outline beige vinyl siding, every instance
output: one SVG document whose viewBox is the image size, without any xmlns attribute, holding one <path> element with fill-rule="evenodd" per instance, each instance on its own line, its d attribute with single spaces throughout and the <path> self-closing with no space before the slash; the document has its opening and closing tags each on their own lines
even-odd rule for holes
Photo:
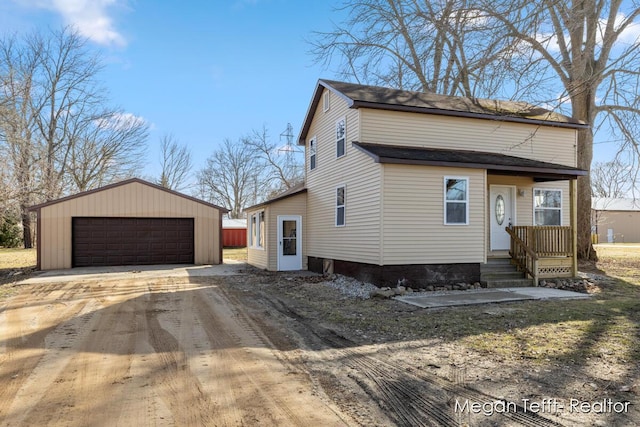
<svg viewBox="0 0 640 427">
<path fill-rule="evenodd" d="M 249 264 L 262 269 L 268 269 L 268 251 L 270 247 L 268 239 L 269 224 L 268 221 L 268 207 L 261 207 L 263 208 L 247 211 L 247 257 L 247 261 Z M 263 210 L 265 211 L 265 225 L 266 229 L 264 234 L 265 236 L 264 248 L 256 248 L 251 246 L 251 236 L 250 238 L 251 228 L 250 221 L 251 215 L 258 213 Z"/>
<path fill-rule="evenodd" d="M 479 119 L 454 117 L 415 113 L 378 110 L 360 108 L 360 123 L 362 130 L 359 141 L 370 143 L 450 149 L 483 151 L 572 166 L 576 167 L 576 151 L 577 131 L 572 129 Z"/>
<path fill-rule="evenodd" d="M 72 242 L 71 229 L 72 217 L 173 217 L 194 218 L 194 260 L 196 264 L 217 264 L 221 262 L 219 249 L 220 235 L 220 210 L 137 182 L 126 184 L 40 208 L 40 239 L 41 269 L 46 270 L 51 269 L 70 268 L 72 261 Z"/>
<path fill-rule="evenodd" d="M 265 210 L 265 247 L 262 249 L 248 247 L 248 263 L 256 267 L 266 269 L 272 271 L 277 271 L 278 261 L 278 226 L 277 217 L 280 215 L 299 215 L 302 219 L 302 268 L 307 270 L 307 260 L 306 256 L 307 250 L 306 203 L 306 193 L 302 193 L 263 206 L 257 209 L 247 211 L 248 219 L 253 214 Z M 250 231 L 250 225 L 248 224 L 248 234 Z"/>
<path fill-rule="evenodd" d="M 273 203 L 268 206 L 268 226 L 265 234 L 269 250 L 267 251 L 268 257 L 268 269 L 273 271 L 277 270 L 278 244 L 278 228 L 277 217 L 280 215 L 298 215 L 302 217 L 302 268 L 307 270 L 307 241 L 306 200 L 307 193 L 304 193 L 289 197 Z"/>
<path fill-rule="evenodd" d="M 316 110 L 308 133 L 306 155 L 306 185 L 308 189 L 307 202 L 306 235 L 311 236 L 307 241 L 307 255 L 316 257 L 375 264 L 379 264 L 381 260 L 380 251 L 381 165 L 377 164 L 368 156 L 351 146 L 351 142 L 359 139 L 359 110 L 348 108 L 344 100 L 332 93 L 330 109 L 325 113 L 321 106 Z M 336 159 L 335 122 L 342 117 L 346 117 L 346 156 Z M 335 226 L 336 188 L 341 185 L 346 185 L 345 227 Z M 308 140 L 316 136 L 317 152 L 317 163 L 314 171 L 309 171 L 308 166 L 309 159 Z"/>
<path fill-rule="evenodd" d="M 484 262 L 485 240 L 485 223 L 486 175 L 484 170 L 470 169 L 384 164 L 384 231 L 384 265 L 459 263 L 473 263 Z M 468 197 L 469 201 L 469 225 L 444 225 L 444 181 L 445 177 L 465 177 L 469 179 Z"/>
</svg>

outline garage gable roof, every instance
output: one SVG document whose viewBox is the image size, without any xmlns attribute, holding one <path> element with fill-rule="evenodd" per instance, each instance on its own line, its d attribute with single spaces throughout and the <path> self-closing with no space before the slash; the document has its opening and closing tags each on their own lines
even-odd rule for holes
<svg viewBox="0 0 640 427">
<path fill-rule="evenodd" d="M 36 205 L 30 207 L 29 210 L 36 211 L 42 208 L 60 203 L 66 201 L 86 196 L 92 194 L 123 186 L 134 183 L 141 184 L 194 202 L 213 208 L 217 209 L 224 213 L 230 212 L 227 208 L 221 207 L 202 200 L 161 186 L 138 178 L 133 178 L 111 184 L 101 187 L 61 198 Z"/>
</svg>

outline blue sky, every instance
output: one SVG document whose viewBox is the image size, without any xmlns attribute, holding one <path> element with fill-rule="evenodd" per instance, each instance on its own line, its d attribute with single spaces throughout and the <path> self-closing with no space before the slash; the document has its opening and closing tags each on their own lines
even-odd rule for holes
<svg viewBox="0 0 640 427">
<path fill-rule="evenodd" d="M 334 9 L 339 0 L 211 0 L 196 2 L 179 2 L 175 0 L 0 0 L 0 26 L 3 32 L 23 32 L 38 28 L 58 28 L 64 25 L 74 25 L 103 56 L 105 67 L 102 77 L 114 104 L 145 120 L 150 126 L 148 162 L 143 175 L 153 177 L 159 174 L 159 137 L 170 133 L 180 142 L 189 146 L 195 161 L 194 170 L 201 168 L 205 160 L 225 138 L 235 140 L 264 125 L 268 128 L 273 142 L 278 142 L 288 123 L 292 124 L 296 139 L 318 77 L 335 78 L 332 73 L 313 63 L 305 37 L 310 39 L 312 31 L 327 31 L 344 17 Z M 608 144 L 596 144 L 595 159 L 609 157 L 612 147 Z"/>
<path fill-rule="evenodd" d="M 167 132 L 191 148 L 197 170 L 216 147 L 226 138 L 234 140 L 266 125 L 274 143 L 279 140 L 288 123 L 292 124 L 296 139 L 318 77 L 333 78 L 331 74 L 314 64 L 305 41 L 313 30 L 330 30 L 332 19 L 339 19 L 330 1 L 273 0 L 216 0 L 196 2 L 183 2 L 164 0 L 0 0 L 0 29 L 21 32 L 37 28 L 58 28 L 64 25 L 75 25 L 102 53 L 105 68 L 101 76 L 114 104 L 144 119 L 151 127 L 146 175 L 158 175 L 159 138 Z"/>
</svg>

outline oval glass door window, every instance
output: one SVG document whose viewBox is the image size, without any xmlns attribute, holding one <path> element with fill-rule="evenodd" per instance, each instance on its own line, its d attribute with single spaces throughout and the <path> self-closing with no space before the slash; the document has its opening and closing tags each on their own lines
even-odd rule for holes
<svg viewBox="0 0 640 427">
<path fill-rule="evenodd" d="M 498 224 L 498 225 L 502 225 L 504 221 L 505 217 L 505 203 L 504 199 L 502 195 L 498 195 L 496 199 L 495 210 L 496 220 Z"/>
</svg>

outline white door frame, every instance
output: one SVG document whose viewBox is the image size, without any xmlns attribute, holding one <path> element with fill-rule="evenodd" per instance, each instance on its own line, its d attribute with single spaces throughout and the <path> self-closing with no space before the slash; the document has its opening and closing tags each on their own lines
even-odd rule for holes
<svg viewBox="0 0 640 427">
<path fill-rule="evenodd" d="M 277 218 L 277 271 L 293 271 L 302 269 L 302 217 L 299 215 L 278 215 Z M 296 221 L 296 255 L 283 255 L 283 249 L 285 245 L 282 225 L 284 221 Z"/>
<path fill-rule="evenodd" d="M 507 185 L 493 184 L 489 186 L 489 233 L 490 251 L 500 251 L 509 250 L 509 247 L 505 248 L 502 247 L 493 249 L 495 245 L 494 238 L 494 232 L 499 231 L 496 230 L 497 224 L 494 224 L 495 213 L 494 192 L 498 189 L 508 189 L 508 193 L 510 194 L 510 206 L 511 216 L 508 215 L 509 209 L 506 209 L 507 213 L 503 223 L 500 227 L 501 231 L 510 224 L 515 225 L 517 224 L 516 217 L 516 198 L 517 190 L 515 185 Z"/>
</svg>

